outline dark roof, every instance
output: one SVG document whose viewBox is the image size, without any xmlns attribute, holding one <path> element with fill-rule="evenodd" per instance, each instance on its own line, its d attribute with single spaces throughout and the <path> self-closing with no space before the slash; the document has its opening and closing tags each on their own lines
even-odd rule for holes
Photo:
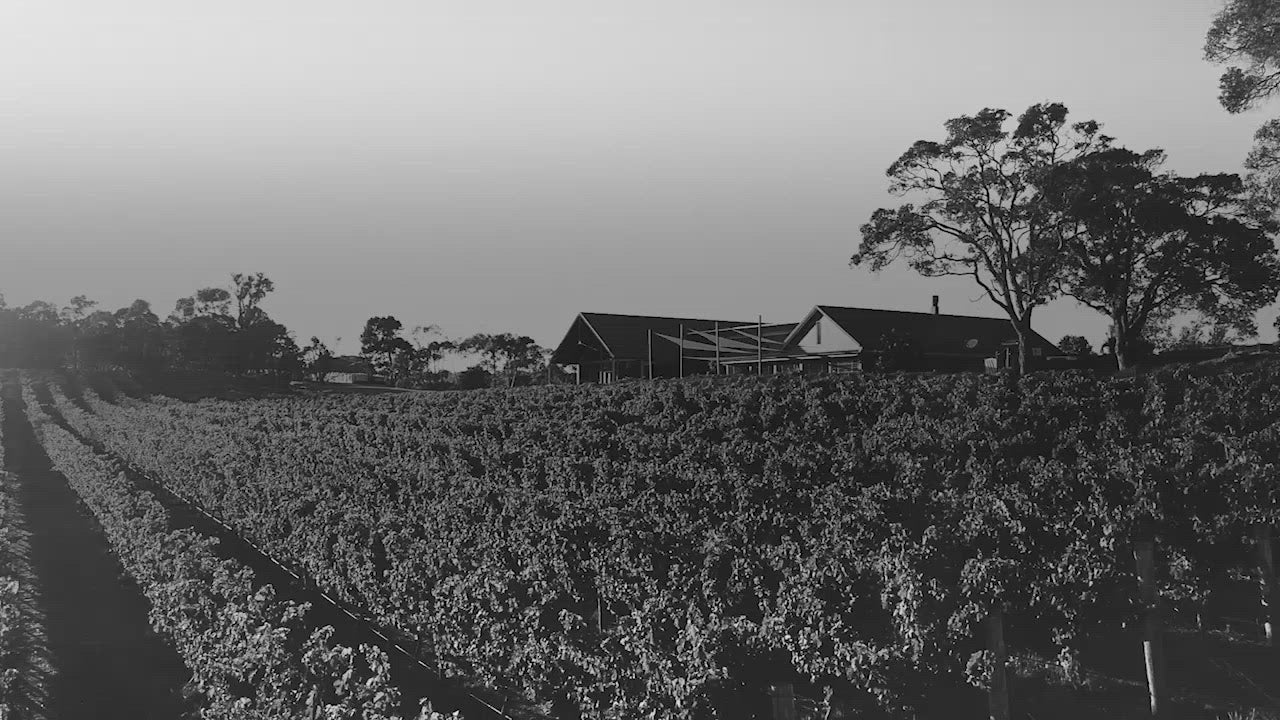
<svg viewBox="0 0 1280 720">
<path fill-rule="evenodd" d="M 1012 325 L 1007 318 L 983 317 L 819 305 L 813 308 L 802 323 L 764 324 L 765 338 L 787 338 L 787 345 L 794 345 L 816 313 L 825 314 L 868 351 L 877 351 L 887 331 L 894 330 L 911 338 L 921 352 L 934 353 L 994 356 L 1001 346 L 1017 341 Z M 696 345 L 701 340 L 689 331 L 711 331 L 719 324 L 722 339 L 733 340 L 733 334 L 723 333 L 728 328 L 746 328 L 749 336 L 757 322 L 583 312 L 578 315 L 552 356 L 552 362 L 566 364 L 605 359 L 646 360 L 649 356 L 650 332 L 653 338 L 652 351 L 654 361 L 659 364 L 679 362 L 678 338 L 683 324 L 687 344 L 686 359 L 712 356 L 713 351 Z M 1034 332 L 1031 345 L 1043 347 L 1048 354 L 1058 354 L 1057 347 Z M 749 360 L 751 354 L 726 350 L 722 361 Z M 775 357 L 792 353 L 770 351 L 766 343 L 765 357 Z"/>
<path fill-rule="evenodd" d="M 372 366 L 368 359 L 360 356 L 336 356 L 330 361 L 329 372 L 340 373 L 372 373 Z"/>
<path fill-rule="evenodd" d="M 686 332 L 693 330 L 713 330 L 718 323 L 721 329 L 756 324 L 751 321 L 712 320 L 697 318 L 681 318 L 585 312 L 578 315 L 570 329 L 551 357 L 553 362 L 571 364 L 580 360 L 580 348 L 585 344 L 597 345 L 602 344 L 608 358 L 643 360 L 649 355 L 649 333 L 679 338 L 682 324 Z M 655 361 L 662 362 L 670 355 L 678 360 L 678 346 L 655 336 L 653 346 Z"/>
<path fill-rule="evenodd" d="M 1017 340 L 1010 319 L 986 317 L 844 307 L 819 305 L 814 310 L 822 312 L 868 351 L 877 351 L 883 338 L 891 329 L 912 339 L 920 351 L 928 353 L 993 354 L 1003 345 Z M 1032 347 L 1039 346 L 1054 353 L 1058 352 L 1057 347 L 1033 331 Z M 798 327 L 790 341 L 800 340 L 793 336 L 802 330 Z"/>
</svg>

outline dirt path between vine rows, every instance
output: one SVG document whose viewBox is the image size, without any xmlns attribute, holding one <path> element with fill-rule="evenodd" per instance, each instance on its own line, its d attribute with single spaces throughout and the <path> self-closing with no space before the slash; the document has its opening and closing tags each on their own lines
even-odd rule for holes
<svg viewBox="0 0 1280 720">
<path fill-rule="evenodd" d="M 100 443 L 84 436 L 69 424 L 57 408 L 45 383 L 36 383 L 33 388 L 42 409 L 53 421 L 99 455 L 121 462 L 125 477 L 160 503 L 169 514 L 170 529 L 190 528 L 205 536 L 219 539 L 213 551 L 253 570 L 256 585 L 272 584 L 278 599 L 309 604 L 308 623 L 315 627 L 328 625 L 334 628 L 336 642 L 352 647 L 364 644 L 376 645 L 388 653 L 392 681 L 401 691 L 403 717 L 416 717 L 420 698 L 430 699 L 434 709 L 444 712 L 459 710 L 467 720 L 551 720 L 526 704 L 501 692 L 486 688 L 462 685 L 456 680 L 444 680 L 402 647 L 375 631 L 370 623 L 351 614 L 317 587 L 291 574 L 258 548 L 232 530 L 199 510 L 142 471 L 124 462 Z M 86 412 L 93 413 L 93 409 L 72 397 L 68 398 Z"/>
<path fill-rule="evenodd" d="M 56 673 L 49 688 L 50 716 L 64 720 L 123 718 L 174 720 L 191 714 L 190 703 L 183 698 L 182 688 L 190 676 L 179 655 L 151 630 L 147 616 L 149 605 L 139 588 L 127 577 L 89 511 L 80 502 L 62 475 L 54 471 L 26 416 L 19 386 L 10 380 L 3 382 L 3 437 L 7 469 L 18 478 L 19 498 L 30 530 L 31 562 L 41 584 L 49 645 Z"/>
</svg>

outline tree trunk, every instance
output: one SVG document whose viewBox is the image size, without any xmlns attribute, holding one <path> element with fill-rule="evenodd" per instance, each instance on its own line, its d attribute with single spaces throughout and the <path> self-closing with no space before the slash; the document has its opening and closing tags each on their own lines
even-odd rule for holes
<svg viewBox="0 0 1280 720">
<path fill-rule="evenodd" d="M 1018 363 L 1016 368 L 1014 368 L 1015 375 L 1020 377 L 1024 375 L 1028 372 L 1030 359 L 1030 338 L 1031 334 L 1030 325 L 1030 317 L 1028 316 L 1013 322 L 1018 345 Z"/>
<path fill-rule="evenodd" d="M 1132 352 L 1134 345 L 1127 318 L 1123 312 L 1117 312 L 1112 314 L 1112 329 L 1113 351 L 1117 365 L 1117 370 L 1124 370 L 1131 367 L 1133 361 Z"/>
<path fill-rule="evenodd" d="M 1145 609 L 1144 634 L 1143 643 L 1150 702 L 1151 715 L 1155 718 L 1165 717 L 1167 701 L 1165 688 L 1162 627 L 1155 579 L 1154 556 L 1154 543 L 1151 539 L 1134 541 L 1134 554 L 1139 583 L 1141 601 Z"/>
<path fill-rule="evenodd" d="M 1126 347 L 1127 343 L 1118 339 L 1114 346 L 1114 353 L 1116 360 L 1117 370 L 1125 370 L 1131 366 L 1131 360 L 1129 351 Z"/>
</svg>

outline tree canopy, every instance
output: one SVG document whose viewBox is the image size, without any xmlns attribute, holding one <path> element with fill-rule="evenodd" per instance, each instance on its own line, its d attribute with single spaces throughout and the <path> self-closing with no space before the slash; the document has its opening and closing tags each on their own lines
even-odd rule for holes
<svg viewBox="0 0 1280 720">
<path fill-rule="evenodd" d="M 1062 233 L 1061 291 L 1111 319 L 1115 353 L 1121 369 L 1129 365 L 1137 343 L 1152 320 L 1192 310 L 1236 330 L 1242 337 L 1256 334 L 1255 312 L 1274 301 L 1280 290 L 1280 268 L 1273 239 L 1276 224 L 1253 212 L 1242 180 L 1235 174 L 1203 174 L 1188 178 L 1160 170 L 1165 156 L 1159 149 L 1140 153 L 1125 149 L 1104 149 L 1055 168 L 1050 196 L 1060 216 L 1070 221 L 1069 231 Z"/>
<path fill-rule="evenodd" d="M 1049 301 L 1057 290 L 1059 253 L 1067 223 L 1055 205 L 1044 201 L 1045 183 L 1053 181 L 1052 169 L 1109 146 L 1112 139 L 1102 134 L 1096 121 L 1067 124 L 1067 108 L 1060 103 L 1033 104 L 1008 127 L 1012 115 L 1005 110 L 989 108 L 945 122 L 946 136 L 941 141 L 917 140 L 887 171 L 892 195 L 917 197 L 920 202 L 878 209 L 861 229 L 862 241 L 850 264 L 869 266 L 874 272 L 901 259 L 924 276 L 961 276 L 970 278 L 1008 315 L 1019 341 L 1020 368 L 1027 367 L 1033 310 Z"/>
<path fill-rule="evenodd" d="M 371 317 L 367 320 L 360 337 L 361 343 L 361 353 L 368 358 L 373 365 L 376 372 L 388 377 L 394 382 L 397 372 L 396 358 L 398 354 L 412 349 L 410 343 L 399 335 L 403 325 L 396 317 L 388 315 Z"/>
<path fill-rule="evenodd" d="M 487 371 L 491 377 L 503 377 L 505 385 L 514 386 L 520 376 L 536 373 L 545 366 L 546 350 L 537 345 L 533 339 L 527 336 L 518 336 L 511 333 L 492 334 L 478 333 L 458 343 L 458 349 L 463 352 L 478 354 L 484 359 L 480 366 Z"/>
<path fill-rule="evenodd" d="M 233 292 L 237 309 L 237 325 L 243 329 L 263 320 L 264 316 L 259 307 L 265 296 L 274 290 L 274 283 L 261 272 L 252 274 L 233 273 Z"/>
<path fill-rule="evenodd" d="M 1073 335 L 1069 334 L 1063 336 L 1057 344 L 1058 348 L 1063 352 L 1070 355 L 1086 356 L 1094 354 L 1092 346 L 1086 337 L 1079 335 Z"/>
<path fill-rule="evenodd" d="M 60 311 L 53 303 L 38 301 L 17 309 L 0 309 L 0 349 L 0 365 L 27 367 L 53 367 L 68 365 L 83 370 L 123 369 L 135 372 L 188 369 L 229 373 L 270 373 L 293 374 L 300 353 L 286 328 L 270 319 L 259 305 L 272 283 L 258 273 L 253 285 L 258 289 L 247 296 L 255 320 L 241 327 L 230 313 L 234 293 L 224 288 L 207 287 L 177 301 L 173 312 L 162 322 L 147 301 L 140 299 L 114 311 L 98 309 L 97 303 L 81 294 L 73 298 Z"/>
<path fill-rule="evenodd" d="M 1228 65 L 1219 82 L 1219 101 L 1229 113 L 1241 113 L 1274 96 L 1280 88 L 1280 5 L 1270 0 L 1228 0 L 1216 16 L 1206 36 L 1205 57 L 1212 62 Z M 1280 119 L 1271 119 L 1262 125 L 1256 133 L 1254 146 L 1245 163 L 1249 173 L 1246 179 L 1254 202 L 1270 212 L 1280 208 Z"/>
<path fill-rule="evenodd" d="M 1242 112 L 1274 94 L 1280 87 L 1280 6 L 1272 0 L 1228 0 L 1211 25 L 1206 37 L 1205 54 L 1210 61 L 1231 64 L 1221 76 L 1219 99 L 1224 108 L 1233 113 Z"/>
</svg>

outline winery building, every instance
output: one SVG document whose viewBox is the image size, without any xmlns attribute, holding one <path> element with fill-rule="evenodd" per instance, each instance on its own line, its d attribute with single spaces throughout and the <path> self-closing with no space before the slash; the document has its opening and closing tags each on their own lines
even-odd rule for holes
<svg viewBox="0 0 1280 720">
<path fill-rule="evenodd" d="M 1018 359 L 1016 335 L 1008 319 L 944 314 L 938 312 L 926 313 L 819 305 L 811 309 L 799 322 L 766 324 L 762 321 L 716 320 L 580 312 L 550 359 L 553 363 L 576 367 L 578 382 L 608 383 L 627 378 L 662 378 L 701 374 L 852 372 L 875 368 L 948 371 L 990 371 L 1016 366 Z M 1033 332 L 1030 352 L 1033 363 L 1061 354 L 1055 345 Z"/>
</svg>

